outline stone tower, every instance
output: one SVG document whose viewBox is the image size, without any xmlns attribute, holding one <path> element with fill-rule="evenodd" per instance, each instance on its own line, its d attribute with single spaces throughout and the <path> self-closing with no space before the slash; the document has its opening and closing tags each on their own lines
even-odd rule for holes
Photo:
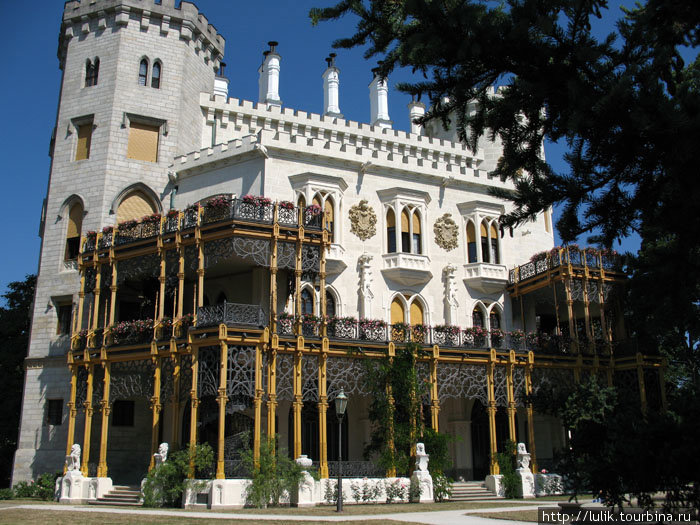
<svg viewBox="0 0 700 525">
<path fill-rule="evenodd" d="M 183 1 L 177 8 L 174 0 L 83 0 L 66 2 L 59 35 L 58 60 L 63 73 L 56 122 L 50 149 L 52 163 L 41 223 L 42 243 L 25 382 L 19 441 L 13 469 L 13 483 L 59 469 L 65 456 L 70 375 L 65 365 L 79 282 L 75 259 L 81 233 L 124 220 L 163 210 L 163 202 L 174 189 L 168 184 L 168 168 L 176 156 L 200 149 L 202 140 L 200 92 L 213 92 L 215 77 L 223 58 L 225 41 L 194 4 Z M 92 315 L 92 309 L 87 307 L 84 316 Z"/>
</svg>

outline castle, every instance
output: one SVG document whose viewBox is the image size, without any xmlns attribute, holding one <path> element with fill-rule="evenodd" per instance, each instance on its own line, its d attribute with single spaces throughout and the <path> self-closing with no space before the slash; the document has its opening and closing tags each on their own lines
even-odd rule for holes
<svg viewBox="0 0 700 525">
<path fill-rule="evenodd" d="M 412 124 L 410 133 L 395 130 L 388 112 L 386 80 L 369 75 L 370 124 L 343 119 L 340 69 L 330 56 L 323 76 L 324 114 L 307 113 L 282 106 L 283 64 L 275 42 L 263 55 L 258 102 L 229 98 L 222 62 L 226 41 L 192 3 L 169 0 L 74 0 L 66 2 L 57 50 L 63 77 L 51 151 L 51 173 L 42 222 L 42 246 L 26 374 L 19 444 L 15 457 L 13 483 L 60 469 L 74 442 L 82 445 L 82 475 L 124 484 L 138 482 L 153 464 L 153 455 L 162 441 L 175 448 L 208 441 L 216 452 L 216 478 L 235 477 L 241 436 L 248 430 L 255 452 L 266 435 L 277 434 L 293 456 L 309 455 L 324 478 L 335 473 L 339 451 L 333 401 L 341 387 L 349 398 L 342 453 L 347 475 L 383 475 L 362 453 L 370 432 L 362 359 L 390 355 L 409 340 L 424 346 L 416 371 L 429 385 L 426 424 L 461 438 L 451 443 L 452 475 L 476 480 L 496 471 L 493 455 L 507 438 L 528 443 L 534 470 L 551 462 L 554 450 L 565 445 L 566 436 L 558 420 L 534 412 L 523 396 L 549 382 L 572 382 L 593 374 L 638 396 L 642 407 L 665 403 L 661 359 L 640 354 L 625 344 L 624 325 L 615 290 L 624 279 L 614 253 L 571 246 L 555 249 L 550 211 L 517 228 L 502 228 L 497 220 L 511 205 L 490 195 L 489 188 L 513 186 L 490 175 L 500 156 L 500 144 L 483 139 L 474 153 L 456 140 L 455 130 Z M 415 101 L 407 108 L 412 120 L 424 114 L 424 105 Z"/>
</svg>

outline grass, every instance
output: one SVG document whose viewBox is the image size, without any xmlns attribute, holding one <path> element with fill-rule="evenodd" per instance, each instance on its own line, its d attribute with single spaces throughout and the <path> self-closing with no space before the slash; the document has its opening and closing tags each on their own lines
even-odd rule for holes
<svg viewBox="0 0 700 525">
<path fill-rule="evenodd" d="M 417 504 L 352 504 L 344 503 L 343 514 L 350 515 L 389 514 L 413 512 L 446 511 L 451 510 L 468 510 L 499 507 L 512 506 L 512 503 L 508 503 L 484 501 L 485 502 L 452 502 Z M 295 508 L 283 507 L 263 509 L 253 509 L 249 508 L 229 511 L 235 513 L 274 514 L 287 514 L 316 516 L 331 515 L 337 515 L 335 506 L 324 505 L 310 508 Z"/>
<path fill-rule="evenodd" d="M 470 513 L 469 516 L 473 516 L 494 519 L 534 522 L 538 522 L 538 514 L 537 510 L 524 510 L 522 511 L 511 511 L 488 513 Z"/>
<path fill-rule="evenodd" d="M 101 525 L 168 525 L 184 525 L 194 523 L 198 525 L 221 525 L 227 522 L 234 521 L 236 525 L 260 525 L 260 520 L 229 520 L 200 518 L 194 519 L 188 516 L 178 517 L 130 514 L 117 514 L 94 512 L 78 512 L 72 511 L 68 508 L 64 511 L 49 511 L 29 509 L 14 509 L 5 507 L 0 512 L 0 525 L 50 523 L 54 525 L 71 525 L 99 523 Z M 281 520 L 265 520 L 263 525 L 289 525 L 289 521 Z M 366 525 L 386 525 L 386 520 L 369 520 L 361 522 Z M 325 522 L 313 520 L 306 521 L 295 521 L 294 525 L 313 525 Z M 355 525 L 359 522 L 340 521 L 335 524 Z"/>
</svg>

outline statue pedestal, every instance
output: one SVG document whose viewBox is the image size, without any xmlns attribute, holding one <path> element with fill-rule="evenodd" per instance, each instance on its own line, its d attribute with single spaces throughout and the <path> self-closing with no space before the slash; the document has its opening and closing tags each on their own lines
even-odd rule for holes
<svg viewBox="0 0 700 525">
<path fill-rule="evenodd" d="M 521 481 L 519 489 L 519 496 L 525 498 L 535 498 L 535 481 L 534 476 L 530 470 L 526 468 L 518 468 L 517 473 Z"/>
<path fill-rule="evenodd" d="M 88 500 L 89 494 L 89 486 L 90 478 L 85 478 L 80 470 L 72 470 L 67 472 L 63 477 L 58 479 L 57 482 L 59 493 L 59 502 L 65 504 L 75 504 L 84 503 Z"/>
<path fill-rule="evenodd" d="M 307 470 L 302 471 L 302 478 L 297 487 L 290 496 L 290 502 L 292 506 L 299 507 L 308 507 L 315 506 L 320 497 L 320 494 L 316 495 L 316 484 L 313 478 L 308 472 Z M 302 455 L 294 461 L 303 468 L 307 469 L 312 466 L 312 460 L 305 455 Z"/>
<path fill-rule="evenodd" d="M 421 471 L 415 470 L 411 477 L 411 484 L 412 486 L 416 485 L 420 487 L 421 491 L 418 499 L 412 498 L 411 501 L 421 503 L 433 503 L 434 501 L 433 484 L 432 477 L 428 471 Z"/>
</svg>

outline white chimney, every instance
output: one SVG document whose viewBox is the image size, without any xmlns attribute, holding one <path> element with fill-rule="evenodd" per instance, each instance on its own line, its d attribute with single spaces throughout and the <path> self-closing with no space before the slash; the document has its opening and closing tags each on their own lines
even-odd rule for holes
<svg viewBox="0 0 700 525">
<path fill-rule="evenodd" d="M 225 65 L 222 61 L 216 75 L 214 81 L 214 91 L 213 89 L 214 96 L 223 96 L 226 101 L 228 98 L 228 88 L 229 80 L 224 76 L 224 69 Z"/>
<path fill-rule="evenodd" d="M 328 66 L 326 70 L 323 74 L 324 84 L 324 115 L 341 118 L 344 116 L 340 113 L 339 102 L 339 70 L 335 65 L 336 53 L 332 53 L 326 59 Z"/>
<path fill-rule="evenodd" d="M 280 55 L 276 53 L 277 42 L 272 41 L 268 43 L 270 50 L 263 53 L 265 58 L 259 69 L 259 102 L 270 105 L 281 106 L 281 101 L 279 97 L 279 87 Z"/>
<path fill-rule="evenodd" d="M 417 119 L 425 115 L 425 106 L 422 102 L 412 101 L 408 105 L 410 122 L 411 128 L 411 133 L 420 135 L 423 134 L 423 126 L 414 122 Z"/>
<path fill-rule="evenodd" d="M 376 71 L 374 71 L 374 78 L 369 86 L 370 92 L 371 114 L 370 124 L 384 128 L 391 128 L 393 123 L 390 119 L 388 111 L 388 87 L 386 79 L 382 79 L 378 76 Z"/>
</svg>

